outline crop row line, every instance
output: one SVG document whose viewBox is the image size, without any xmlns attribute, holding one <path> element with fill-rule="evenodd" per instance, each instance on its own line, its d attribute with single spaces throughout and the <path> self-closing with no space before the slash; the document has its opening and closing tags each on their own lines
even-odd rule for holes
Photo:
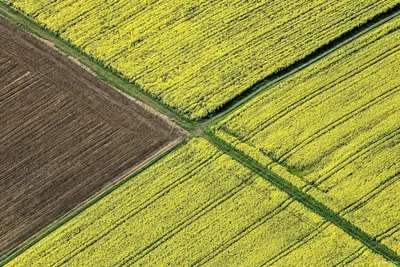
<svg viewBox="0 0 400 267">
<path fill-rule="evenodd" d="M 223 243 L 216 248 L 212 251 L 192 264 L 192 266 L 200 266 L 205 264 L 230 247 L 244 237 L 255 230 L 263 224 L 282 212 L 295 201 L 289 198 L 284 201 L 275 209 L 266 213 L 244 228 L 236 235 L 227 241 Z"/>
<path fill-rule="evenodd" d="M 68 256 L 68 257 L 61 261 L 58 266 L 60 266 L 66 263 L 71 260 L 71 259 L 91 246 L 108 235 L 115 230 L 121 225 L 131 218 L 147 208 L 148 207 L 167 194 L 173 189 L 183 183 L 190 179 L 200 170 L 206 167 L 207 165 L 212 163 L 213 157 L 210 157 L 199 165 L 194 169 L 188 172 L 186 176 L 184 175 L 179 179 L 170 184 L 159 191 L 154 195 L 145 201 L 140 204 L 137 208 L 129 212 L 123 216 L 119 218 L 117 222 L 113 223 L 112 227 L 108 228 L 104 233 L 98 233 L 94 239 L 88 240 L 90 242 L 82 244 L 80 247 L 74 249 Z"/>
<path fill-rule="evenodd" d="M 350 78 L 355 76 L 355 75 L 359 74 L 387 58 L 387 57 L 400 50 L 400 47 L 395 47 L 388 51 L 383 54 L 381 54 L 362 65 L 359 69 L 353 69 L 329 83 L 314 91 L 310 94 L 303 97 L 291 104 L 283 108 L 261 124 L 259 125 L 250 133 L 244 138 L 244 142 L 250 139 L 261 129 L 264 129 L 296 109 L 320 95 L 324 93 L 346 81 Z M 345 90 L 348 88 L 346 87 L 341 90 Z"/>
<path fill-rule="evenodd" d="M 299 240 L 298 242 L 295 242 L 286 248 L 280 253 L 276 255 L 259 266 L 272 266 L 272 265 L 288 255 L 292 252 L 304 245 L 320 234 L 329 227 L 329 223 L 325 221 L 325 222 L 320 223 L 317 227 L 310 232 Z"/>
<path fill-rule="evenodd" d="M 382 93 L 374 98 L 352 110 L 351 111 L 336 119 L 334 121 L 310 135 L 297 144 L 292 148 L 278 158 L 279 162 L 285 161 L 295 153 L 314 141 L 328 132 L 343 124 L 372 107 L 376 104 L 381 102 L 392 95 L 398 92 L 400 86 L 396 86 Z"/>
<path fill-rule="evenodd" d="M 400 171 L 392 176 L 383 181 L 377 186 L 362 197 L 361 198 L 345 207 L 342 211 L 339 212 L 339 215 L 344 216 L 342 215 L 347 214 L 357 210 L 362 207 L 371 200 L 375 198 L 377 196 L 384 190 L 395 183 L 399 181 L 400 175 Z"/>
<path fill-rule="evenodd" d="M 125 260 L 123 260 L 120 266 L 130 266 L 141 259 L 160 246 L 177 234 L 217 207 L 234 196 L 238 193 L 248 185 L 245 180 L 237 186 L 230 190 L 226 192 L 221 196 L 206 203 L 202 206 L 195 210 L 192 215 L 190 215 L 186 218 L 180 222 L 172 229 L 168 231 L 160 237 L 155 240 L 137 253 L 129 257 Z M 254 178 L 253 176 L 250 180 Z"/>
<path fill-rule="evenodd" d="M 379 241 L 381 241 L 391 236 L 397 232 L 400 231 L 400 221 L 393 226 L 381 233 L 374 237 Z"/>
<path fill-rule="evenodd" d="M 159 62 L 156 62 L 156 64 L 149 66 L 149 67 L 146 73 L 147 74 L 152 72 L 161 66 L 165 62 L 171 61 L 175 59 L 176 57 L 177 56 L 173 53 L 168 53 L 163 61 Z M 229 23 L 225 23 L 224 27 L 218 29 L 218 32 L 217 30 L 213 31 L 208 31 L 202 32 L 202 34 L 197 36 L 198 39 L 207 39 L 207 38 L 217 34 L 217 33 L 222 31 L 226 31 L 228 28 Z M 213 7 L 217 9 L 221 7 L 217 7 L 224 4 L 223 2 L 219 2 L 217 3 L 213 3 Z M 181 51 L 181 53 L 187 53 L 192 48 L 188 47 L 184 47 Z M 137 77 L 139 79 L 145 76 L 145 74 L 143 73 L 139 73 Z M 231 18 L 229 17 L 225 17 L 224 20 L 228 20 Z M 203 13 L 205 11 L 201 11 L 200 13 L 199 11 L 199 15 Z M 262 6 L 265 5 L 264 3 Z"/>
<path fill-rule="evenodd" d="M 383 136 L 379 136 L 374 140 L 373 140 L 354 152 L 354 153 L 347 158 L 340 162 L 328 171 L 314 182 L 316 185 L 320 185 L 342 169 L 350 164 L 362 156 L 365 155 L 373 149 L 380 145 L 381 145 L 388 141 L 397 136 L 400 131 L 400 127 L 389 132 L 384 134 Z"/>
<path fill-rule="evenodd" d="M 361 246 L 351 254 L 338 263 L 333 266 L 334 267 L 342 266 L 346 266 L 353 261 L 358 258 L 367 250 L 364 246 Z"/>
</svg>

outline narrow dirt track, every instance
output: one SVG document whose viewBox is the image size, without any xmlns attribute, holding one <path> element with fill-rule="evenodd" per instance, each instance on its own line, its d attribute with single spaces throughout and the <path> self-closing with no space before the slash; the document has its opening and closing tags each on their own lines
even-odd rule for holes
<svg viewBox="0 0 400 267">
<path fill-rule="evenodd" d="M 98 79 L 89 72 L 44 43 L 19 29 L 0 17 L 0 210 L 0 255 L 8 252 L 102 189 L 116 181 L 154 156 L 185 137 L 185 133 L 173 124 L 141 104 L 129 99 Z"/>
</svg>

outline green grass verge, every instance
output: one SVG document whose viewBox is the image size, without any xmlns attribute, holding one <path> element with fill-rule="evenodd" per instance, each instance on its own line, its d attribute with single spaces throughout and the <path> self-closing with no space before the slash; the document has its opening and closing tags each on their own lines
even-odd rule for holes
<svg viewBox="0 0 400 267">
<path fill-rule="evenodd" d="M 364 245 L 390 262 L 400 266 L 400 256 L 393 250 L 377 241 L 374 237 L 372 237 L 339 215 L 323 204 L 302 191 L 297 187 L 266 168 L 261 164 L 213 134 L 212 130 L 207 130 L 206 133 L 205 138 L 211 142 L 224 152 L 243 165 L 246 166 L 260 176 L 292 197 L 292 198 L 301 203 L 307 208 L 343 230 L 355 239 L 361 241 Z"/>
<path fill-rule="evenodd" d="M 232 100 L 230 103 L 226 103 L 220 110 L 208 118 L 207 120 L 203 121 L 202 126 L 204 130 L 213 125 L 218 123 L 250 101 L 261 93 L 272 88 L 295 74 L 330 55 L 337 50 L 343 47 L 380 26 L 390 21 L 400 17 L 400 3 L 393 8 L 383 13 L 376 16 L 369 21 L 353 29 L 337 39 L 318 49 L 303 59 L 280 71 L 260 81 L 259 81 L 241 95 Z"/>
</svg>

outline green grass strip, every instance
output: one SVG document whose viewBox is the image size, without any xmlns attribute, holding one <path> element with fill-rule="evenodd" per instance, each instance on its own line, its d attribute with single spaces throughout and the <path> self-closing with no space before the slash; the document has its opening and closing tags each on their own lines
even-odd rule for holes
<svg viewBox="0 0 400 267">
<path fill-rule="evenodd" d="M 369 21 L 359 26 L 344 34 L 340 37 L 321 47 L 301 60 L 294 63 L 290 66 L 279 71 L 257 82 L 242 94 L 233 99 L 216 112 L 210 116 L 203 123 L 203 128 L 205 129 L 212 125 L 216 124 L 240 108 L 261 93 L 277 85 L 297 73 L 328 56 L 337 50 L 345 46 L 382 25 L 390 21 L 400 17 L 400 4 L 398 4 L 386 12 L 377 15 Z"/>
<path fill-rule="evenodd" d="M 214 134 L 211 130 L 207 130 L 205 138 L 211 142 L 221 150 L 243 165 L 247 167 L 266 180 L 286 193 L 312 211 L 343 230 L 355 239 L 357 239 L 374 252 L 381 255 L 387 260 L 392 263 L 400 267 L 400 256 L 394 251 L 366 233 L 339 215 L 323 204 L 302 191 L 295 186 L 266 168 L 261 164 L 216 136 Z"/>
</svg>

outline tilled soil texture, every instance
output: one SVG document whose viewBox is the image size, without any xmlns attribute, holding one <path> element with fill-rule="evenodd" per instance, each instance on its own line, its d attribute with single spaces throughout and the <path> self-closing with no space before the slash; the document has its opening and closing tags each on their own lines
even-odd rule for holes
<svg viewBox="0 0 400 267">
<path fill-rule="evenodd" d="M 139 103 L 132 101 L 93 75 L 41 41 L 24 32 L 0 17 L 0 210 L 0 254 L 5 254 L 101 190 L 129 173 L 155 155 L 177 143 L 185 134 L 176 126 Z"/>
</svg>

